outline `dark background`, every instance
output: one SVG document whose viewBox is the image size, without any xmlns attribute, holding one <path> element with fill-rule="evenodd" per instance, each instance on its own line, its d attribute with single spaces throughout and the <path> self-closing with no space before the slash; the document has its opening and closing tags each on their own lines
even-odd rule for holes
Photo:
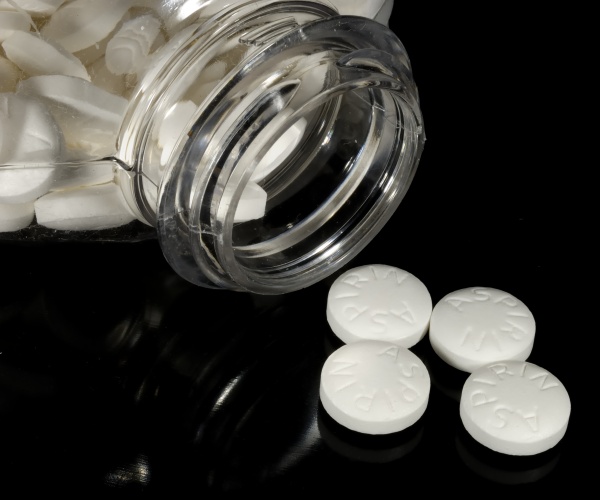
<svg viewBox="0 0 600 500">
<path fill-rule="evenodd" d="M 578 168 L 570 153 L 576 143 L 570 118 L 577 91 L 569 77 L 570 54 L 556 28 L 561 13 L 533 13 L 488 7 L 486 12 L 453 6 L 409 5 L 397 1 L 389 24 L 407 48 L 419 89 L 427 139 L 421 163 L 407 196 L 387 226 L 356 259 L 329 279 L 299 292 L 273 297 L 203 289 L 183 281 L 166 264 L 157 242 L 29 244 L 0 241 L 2 264 L 0 299 L 0 487 L 29 492 L 91 494 L 97 492 L 208 497 L 226 493 L 307 496 L 320 493 L 348 496 L 445 493 L 521 496 L 578 490 L 594 478 L 587 470 L 597 461 L 593 403 L 596 366 L 583 362 L 583 352 L 592 350 L 595 335 L 594 310 L 582 305 L 594 266 L 583 264 L 583 241 L 578 200 L 571 187 Z M 427 336 L 412 349 L 429 367 L 433 387 L 426 413 L 412 428 L 392 436 L 362 436 L 343 430 L 325 416 L 318 399 L 319 371 L 326 357 L 338 345 L 325 319 L 326 296 L 332 280 L 347 268 L 370 263 L 390 264 L 413 273 L 428 287 L 434 303 L 453 290 L 474 286 L 496 287 L 512 294 L 527 304 L 536 321 L 536 339 L 530 361 L 549 370 L 561 380 L 571 395 L 572 414 L 565 438 L 553 449 L 533 457 L 508 457 L 485 450 L 464 433 L 458 411 L 458 398 L 466 375 L 443 364 L 432 351 Z"/>
</svg>

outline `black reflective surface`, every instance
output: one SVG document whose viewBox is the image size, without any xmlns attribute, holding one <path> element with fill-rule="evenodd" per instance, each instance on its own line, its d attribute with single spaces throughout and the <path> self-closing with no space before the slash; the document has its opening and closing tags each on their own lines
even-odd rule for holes
<svg viewBox="0 0 600 500">
<path fill-rule="evenodd" d="M 412 349 L 429 367 L 433 387 L 425 416 L 411 428 L 392 436 L 361 436 L 341 428 L 324 413 L 318 398 L 320 369 L 327 355 L 340 344 L 327 327 L 325 310 L 328 287 L 338 274 L 308 289 L 283 296 L 267 297 L 198 288 L 180 279 L 167 265 L 155 240 L 126 244 L 95 243 L 25 244 L 1 241 L 2 283 L 0 290 L 0 487 L 11 491 L 89 495 L 100 492 L 199 498 L 254 493 L 307 497 L 321 493 L 345 497 L 412 494 L 533 495 L 565 491 L 577 494 L 594 477 L 586 471 L 597 463 L 590 381 L 595 377 L 594 365 L 581 365 L 588 338 L 596 336 L 586 323 L 594 312 L 582 309 L 579 264 L 573 257 L 572 220 L 563 196 L 569 192 L 548 172 L 563 161 L 556 141 L 557 117 L 546 90 L 548 63 L 560 55 L 557 45 L 550 57 L 544 28 L 514 13 L 488 13 L 485 23 L 472 21 L 473 12 L 441 8 L 434 23 L 430 6 L 396 5 L 390 25 L 408 48 L 421 96 L 427 139 L 420 167 L 408 195 L 386 228 L 350 266 L 374 263 L 393 265 L 413 273 L 428 287 L 434 303 L 453 290 L 473 286 L 499 287 L 521 299 L 533 313 L 538 330 L 530 361 L 549 370 L 565 384 L 573 405 L 567 434 L 555 448 L 534 457 L 511 457 L 493 453 L 474 442 L 461 426 L 457 403 L 466 375 L 443 364 L 432 351 L 427 336 Z"/>
</svg>

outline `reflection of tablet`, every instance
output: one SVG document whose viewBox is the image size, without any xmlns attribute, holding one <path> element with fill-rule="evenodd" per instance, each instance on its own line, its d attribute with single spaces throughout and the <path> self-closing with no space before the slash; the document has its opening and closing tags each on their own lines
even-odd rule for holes
<svg viewBox="0 0 600 500">
<path fill-rule="evenodd" d="M 554 469 L 560 457 L 558 446 L 534 456 L 515 456 L 498 453 L 491 450 L 478 443 L 468 434 L 464 428 L 460 428 L 456 434 L 455 443 L 458 454 L 466 466 L 475 473 L 484 478 L 501 484 L 512 485 L 534 483 L 546 476 Z"/>
<path fill-rule="evenodd" d="M 322 438 L 328 447 L 340 455 L 352 460 L 369 463 L 388 463 L 406 456 L 412 452 L 421 441 L 425 429 L 422 420 L 402 431 L 396 433 L 383 435 L 368 435 L 352 431 L 340 425 L 329 416 L 320 403 L 317 423 Z"/>
</svg>

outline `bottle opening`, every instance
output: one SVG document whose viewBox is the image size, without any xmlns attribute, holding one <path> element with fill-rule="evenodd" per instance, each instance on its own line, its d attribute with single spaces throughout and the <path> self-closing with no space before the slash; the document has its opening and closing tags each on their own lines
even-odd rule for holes
<svg viewBox="0 0 600 500">
<path fill-rule="evenodd" d="M 339 16 L 297 27 L 245 60 L 210 92 L 213 99 L 195 118 L 173 167 L 168 168 L 158 194 L 158 229 L 165 256 L 180 274 L 196 284 L 268 294 L 285 293 L 309 286 L 332 273 L 360 252 L 392 215 L 410 185 L 425 139 L 415 90 L 401 43 L 381 24 L 357 18 Z M 389 55 L 398 52 L 397 61 Z"/>
</svg>

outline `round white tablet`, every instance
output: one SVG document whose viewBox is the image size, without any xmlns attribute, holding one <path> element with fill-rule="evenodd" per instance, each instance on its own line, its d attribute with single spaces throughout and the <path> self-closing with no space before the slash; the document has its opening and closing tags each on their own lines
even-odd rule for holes
<svg viewBox="0 0 600 500">
<path fill-rule="evenodd" d="M 338 423 L 351 430 L 367 434 L 389 434 L 403 430 L 417 422 L 426 410 L 430 391 L 430 377 L 426 367 L 419 357 L 406 348 L 390 342 L 374 340 L 365 340 L 341 346 L 328 357 L 322 369 L 320 384 L 320 398 L 326 412 Z"/>
<path fill-rule="evenodd" d="M 479 368 L 470 374 L 462 389 L 460 405 L 460 417 L 467 432 L 478 442 L 491 450 L 510 455 L 532 455 L 541 453 L 555 446 L 565 435 L 571 411 L 571 403 L 567 390 L 557 378 L 546 370 L 529 362 L 508 360 L 490 364 Z"/>
<path fill-rule="evenodd" d="M 427 288 L 421 281 L 409 272 L 388 265 L 366 265 L 349 270 L 338 277 L 331 286 L 328 294 L 326 314 L 329 325 L 335 334 L 346 343 L 369 339 L 393 342 L 404 347 L 410 348 L 423 338 L 427 331 L 432 310 L 432 300 Z"/>
<path fill-rule="evenodd" d="M 433 349 L 445 362 L 462 371 L 471 372 L 481 366 L 500 360 L 512 360 L 525 361 L 531 353 L 533 347 L 535 332 L 535 322 L 531 312 L 524 303 L 509 293 L 493 288 L 476 287 L 458 290 L 443 297 L 435 306 L 432 313 L 429 329 L 429 338 Z"/>
</svg>

